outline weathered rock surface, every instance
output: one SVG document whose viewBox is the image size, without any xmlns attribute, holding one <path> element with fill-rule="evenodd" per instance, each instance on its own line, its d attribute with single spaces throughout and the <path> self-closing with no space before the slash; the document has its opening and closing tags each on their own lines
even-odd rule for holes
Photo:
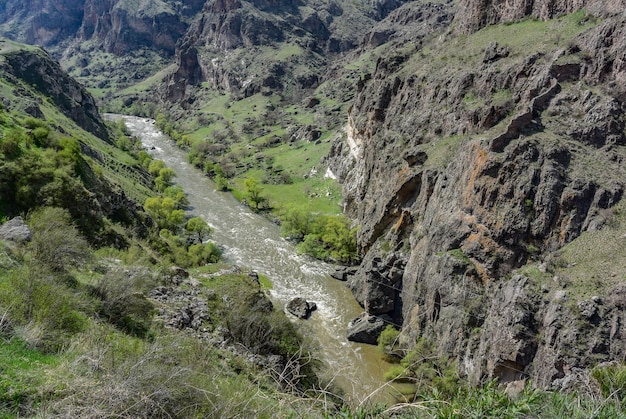
<svg viewBox="0 0 626 419">
<path fill-rule="evenodd" d="M 28 226 L 23 221 L 22 217 L 18 216 L 13 218 L 5 223 L 0 225 L 0 240 L 6 240 L 16 242 L 26 242 L 31 240 L 32 234 Z"/>
<path fill-rule="evenodd" d="M 625 136 L 626 16 L 612 16 L 574 38 L 564 47 L 532 52 L 512 49 L 504 42 L 486 45 L 482 52 L 460 59 L 458 66 L 426 50 L 388 47 L 370 77 L 364 77 L 347 120 L 346 135 L 336 140 L 327 161 L 344 187 L 344 208 L 359 224 L 358 241 L 363 260 L 355 274 L 349 277 L 348 284 L 367 314 L 362 316 L 390 315 L 411 339 L 430 338 L 442 353 L 456 357 L 463 372 L 474 382 L 494 377 L 512 383 L 528 378 L 538 386 L 560 388 L 580 371 L 597 363 L 626 357 L 622 286 L 607 285 L 595 299 L 572 297 L 560 280 L 538 286 L 537 279 L 510 273 L 534 259 L 546 256 L 585 233 L 604 227 L 612 207 L 622 199 L 626 176 L 623 168 Z M 469 33 L 489 23 L 517 20 L 521 15 L 547 18 L 579 9 L 577 2 L 496 2 L 509 12 L 496 15 L 483 2 L 461 1 L 456 18 Z M 608 17 L 616 11 L 611 3 L 583 2 L 591 9 L 607 6 L 598 12 Z M 425 45 L 446 49 L 441 32 L 423 40 Z M 484 14 L 462 16 L 471 7 Z"/>
<path fill-rule="evenodd" d="M 285 308 L 287 312 L 301 319 L 308 319 L 313 311 L 317 309 L 316 303 L 308 301 L 301 297 L 296 297 L 288 302 Z"/>
<path fill-rule="evenodd" d="M 348 281 L 348 279 L 352 276 L 356 274 L 357 270 L 357 268 L 353 267 L 340 267 L 330 274 L 331 277 L 338 280 L 343 281 Z"/>
<path fill-rule="evenodd" d="M 370 344 L 376 344 L 379 336 L 391 320 L 390 316 L 374 316 L 365 312 L 349 323 L 347 331 L 347 339 L 351 341 Z"/>
<path fill-rule="evenodd" d="M 623 13 L 626 7 L 626 2 L 622 0 L 519 0 L 513 1 L 491 0 L 460 0 L 455 20 L 462 31 L 473 32 L 489 24 L 513 22 L 528 16 L 544 20 L 550 19 L 585 8 L 591 13 L 598 16 L 604 16 Z"/>
<path fill-rule="evenodd" d="M 104 50 L 119 55 L 143 47 L 160 50 L 172 56 L 177 41 L 185 32 L 187 28 L 185 20 L 199 11 L 205 0 L 191 0 L 183 2 L 164 0 L 145 2 L 139 5 L 135 2 L 124 0 L 66 0 L 62 2 L 51 0 L 29 0 L 25 1 L 7 0 L 0 5 L 0 31 L 13 39 L 30 44 L 52 47 L 79 39 L 83 41 L 90 40 L 98 41 Z"/>
</svg>

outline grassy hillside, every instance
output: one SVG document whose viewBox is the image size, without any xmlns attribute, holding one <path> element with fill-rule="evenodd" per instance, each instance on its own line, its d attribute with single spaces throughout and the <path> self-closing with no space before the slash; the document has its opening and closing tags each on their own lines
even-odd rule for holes
<svg viewBox="0 0 626 419">
<path fill-rule="evenodd" d="M 205 222 L 184 216 L 185 193 L 170 182 L 175 173 L 146 154 L 120 124 L 111 124 L 106 142 L 81 129 L 40 92 L 1 65 L 6 54 L 31 51 L 34 59 L 46 59 L 45 53 L 5 41 L 0 52 L 0 88 L 3 98 L 0 110 L 0 225 L 21 214 L 33 236 L 28 240 L 0 240 L 0 417 L 68 416 L 81 417 L 219 417 L 320 416 L 325 409 L 334 409 L 334 404 L 310 391 L 318 387 L 314 361 L 284 313 L 275 311 L 260 286 L 244 270 L 219 263 L 220 248 L 206 239 L 211 232 Z M 170 267 L 174 265 L 189 267 L 190 271 Z"/>
</svg>

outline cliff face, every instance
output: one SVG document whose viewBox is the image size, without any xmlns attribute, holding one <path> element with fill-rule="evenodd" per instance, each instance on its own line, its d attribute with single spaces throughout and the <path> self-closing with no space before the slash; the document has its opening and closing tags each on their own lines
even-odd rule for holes
<svg viewBox="0 0 626 419">
<path fill-rule="evenodd" d="M 54 48 L 61 44 L 64 48 L 68 42 L 92 40 L 99 41 L 105 51 L 120 55 L 141 47 L 148 47 L 172 55 L 177 41 L 185 32 L 187 28 L 185 21 L 199 11 L 205 1 L 199 0 L 188 1 L 184 3 L 164 0 L 133 2 L 126 0 L 72 0 L 60 2 L 49 0 L 31 0 L 25 1 L 7 0 L 0 8 L 0 29 L 4 35 L 19 41 Z"/>
<path fill-rule="evenodd" d="M 464 0 L 459 2 L 459 7 L 457 15 L 457 22 L 461 30 L 465 32 L 473 32 L 489 24 L 514 22 L 526 17 L 531 17 L 543 20 L 551 19 L 566 14 L 571 13 L 584 8 L 596 16 L 607 16 L 624 12 L 626 5 L 625 0 L 515 0 L 511 1 L 491 0 Z"/>
<path fill-rule="evenodd" d="M 80 25 L 83 14 L 83 4 L 85 0 L 69 0 L 60 2 L 53 0 L 8 0 L 0 3 L 0 27 L 7 36 L 31 44 L 36 44 L 46 46 L 54 45 L 73 35 Z"/>
<path fill-rule="evenodd" d="M 166 2 L 154 1 L 152 5 L 146 4 L 138 9 L 135 4 L 126 1 L 116 0 L 105 1 L 87 0 L 84 7 L 85 11 L 83 21 L 78 33 L 79 37 L 84 40 L 93 39 L 102 42 L 105 51 L 120 55 L 142 47 L 146 47 L 162 51 L 168 54 L 173 54 L 176 42 L 184 33 L 187 27 L 176 10 Z"/>
<path fill-rule="evenodd" d="M 328 163 L 344 185 L 345 210 L 359 222 L 358 240 L 364 260 L 348 283 L 365 310 L 372 315 L 388 314 L 403 327 L 403 336 L 409 343 L 422 335 L 434 341 L 441 352 L 457 357 L 462 370 L 474 381 L 492 377 L 507 381 L 529 377 L 539 386 L 565 387 L 580 368 L 626 356 L 626 321 L 624 284 L 609 278 L 592 285 L 591 278 L 576 284 L 558 271 L 558 250 L 585 232 L 598 231 L 612 218 L 611 208 L 621 200 L 624 189 L 625 130 L 626 18 L 615 15 L 595 24 L 594 17 L 579 13 L 551 22 L 528 22 L 484 30 L 474 35 L 425 38 L 408 45 L 403 40 L 393 41 L 378 61 L 373 75 L 364 78 L 350 113 L 345 137 L 334 144 Z M 460 3 L 455 20 L 461 28 L 476 30 L 488 23 L 513 20 L 525 16 L 551 17 L 579 8 L 574 2 L 515 2 L 501 14 L 492 15 L 484 1 Z M 601 13 L 611 14 L 613 3 Z"/>
<path fill-rule="evenodd" d="M 178 101 L 185 97 L 187 87 L 205 80 L 213 88 L 243 97 L 266 91 L 279 91 L 286 96 L 296 95 L 319 84 L 333 58 L 355 48 L 362 40 L 363 34 L 377 21 L 405 2 L 393 0 L 374 2 L 370 5 L 346 1 L 325 1 L 215 0 L 208 0 L 182 39 L 176 53 L 177 69 L 169 80 L 165 95 L 168 100 Z"/>
</svg>

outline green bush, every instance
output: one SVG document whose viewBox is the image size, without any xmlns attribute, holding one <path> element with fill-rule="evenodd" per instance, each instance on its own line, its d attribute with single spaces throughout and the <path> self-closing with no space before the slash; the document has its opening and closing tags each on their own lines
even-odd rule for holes
<svg viewBox="0 0 626 419">
<path fill-rule="evenodd" d="M 12 270 L 9 274 L 0 284 L 0 307 L 5 308 L 7 319 L 16 331 L 20 330 L 24 331 L 23 335 L 32 345 L 47 351 L 56 351 L 65 346 L 69 337 L 74 334 L 84 330 L 87 325 L 87 318 L 80 308 L 85 308 L 85 302 L 54 276 L 50 275 L 35 264 L 32 263 Z"/>
<path fill-rule="evenodd" d="M 298 241 L 302 241 L 311 231 L 313 224 L 313 215 L 307 210 L 303 208 L 288 208 L 280 212 L 281 228 L 281 234 L 286 237 Z"/>
<path fill-rule="evenodd" d="M 99 314 L 121 330 L 134 336 L 143 337 L 147 336 L 150 330 L 154 313 L 154 305 L 145 297 L 145 292 L 155 285 L 155 281 L 146 272 L 132 272 L 119 270 L 106 274 L 93 285 L 93 294 L 101 300 Z"/>
<path fill-rule="evenodd" d="M 193 217 L 187 221 L 185 229 L 198 243 L 202 243 L 212 233 L 212 229 L 206 222 L 203 218 L 199 217 Z"/>
<path fill-rule="evenodd" d="M 395 350 L 399 347 L 399 341 L 400 331 L 391 325 L 387 325 L 385 329 L 381 333 L 378 338 L 378 347 L 384 354 L 389 355 L 395 354 Z"/>
<path fill-rule="evenodd" d="M 216 185 L 217 190 L 225 192 L 230 190 L 230 186 L 227 178 L 223 176 L 219 175 L 215 175 L 214 181 Z"/>
<path fill-rule="evenodd" d="M 299 250 L 320 259 L 345 263 L 353 263 L 358 260 L 356 236 L 356 228 L 351 228 L 349 220 L 343 216 L 320 216 L 315 219 L 309 232 L 299 246 Z"/>
<path fill-rule="evenodd" d="M 56 272 L 64 271 L 70 268 L 78 267 L 85 263 L 91 256 L 89 245 L 72 224 L 69 213 L 65 209 L 50 207 L 44 207 L 34 212 L 28 219 L 28 223 L 32 231 L 32 239 L 28 246 L 34 260 L 38 263 Z"/>
<path fill-rule="evenodd" d="M 14 128 L 8 131 L 4 137 L 5 138 L 0 138 L 0 151 L 6 158 L 10 159 L 14 159 L 20 156 L 22 151 L 21 146 L 25 141 L 24 134 L 22 130 Z"/>
<path fill-rule="evenodd" d="M 159 196 L 155 197 L 147 198 L 144 205 L 145 210 L 155 221 L 160 228 L 169 230 L 173 233 L 177 233 L 182 227 L 185 221 L 184 210 L 180 209 L 177 202 L 173 198 Z"/>
</svg>

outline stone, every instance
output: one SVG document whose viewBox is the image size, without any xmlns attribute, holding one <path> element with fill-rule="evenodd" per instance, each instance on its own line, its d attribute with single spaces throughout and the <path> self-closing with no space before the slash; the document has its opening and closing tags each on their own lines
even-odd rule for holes
<svg viewBox="0 0 626 419">
<path fill-rule="evenodd" d="M 169 275 L 166 279 L 173 285 L 178 285 L 182 284 L 185 280 L 189 278 L 189 274 L 185 269 L 178 267 L 171 267 L 169 270 Z"/>
<path fill-rule="evenodd" d="M 589 300 L 585 300 L 580 302 L 579 302 L 577 306 L 578 306 L 581 315 L 586 318 L 589 319 L 593 318 L 597 313 L 598 309 L 597 305 L 593 301 Z"/>
<path fill-rule="evenodd" d="M 308 319 L 313 311 L 317 310 L 317 305 L 313 302 L 309 302 L 303 298 L 297 297 L 287 303 L 286 307 L 286 311 L 291 314 L 301 319 Z"/>
<path fill-rule="evenodd" d="M 357 271 L 357 267 L 340 267 L 330 274 L 331 277 L 337 280 L 346 282 L 349 278 L 349 277 L 355 275 Z"/>
<path fill-rule="evenodd" d="M 347 335 L 347 339 L 350 341 L 370 344 L 375 345 L 379 336 L 386 327 L 386 325 L 391 323 L 391 319 L 388 315 L 377 316 L 371 315 L 365 312 L 364 312 L 348 324 Z"/>
<path fill-rule="evenodd" d="M 15 242 L 26 242 L 31 240 L 32 234 L 28 226 L 24 222 L 20 215 L 3 224 L 0 227 L 0 239 L 7 240 Z"/>
<path fill-rule="evenodd" d="M 489 63 L 494 62 L 509 55 L 509 51 L 508 47 L 499 45 L 497 42 L 493 41 L 488 46 L 485 51 L 483 59 L 483 63 Z"/>
</svg>

